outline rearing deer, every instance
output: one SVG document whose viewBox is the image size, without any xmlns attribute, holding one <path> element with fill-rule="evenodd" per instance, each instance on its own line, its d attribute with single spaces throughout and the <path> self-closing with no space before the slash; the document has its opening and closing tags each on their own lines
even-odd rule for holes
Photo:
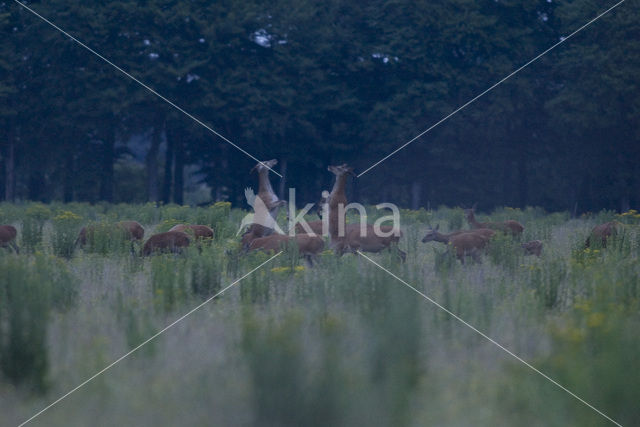
<svg viewBox="0 0 640 427">
<path fill-rule="evenodd" d="M 514 220 L 508 220 L 501 222 L 478 222 L 475 217 L 475 210 L 476 204 L 471 208 L 465 210 L 466 218 L 472 228 L 477 229 L 485 228 L 490 229 L 497 230 L 512 234 L 514 236 L 519 236 L 524 230 L 523 225 L 518 222 Z"/>
<path fill-rule="evenodd" d="M 249 226 L 242 236 L 242 245 L 245 250 L 249 248 L 248 244 L 254 239 L 270 235 L 274 230 L 281 232 L 276 221 L 280 207 L 286 205 L 286 201 L 278 199 L 269 180 L 269 170 L 279 162 L 275 158 L 256 164 L 250 172 L 258 171 L 258 194 L 252 201 L 247 200 L 254 210 L 253 221 Z M 249 200 L 248 191 L 245 190 L 245 194 Z"/>
<path fill-rule="evenodd" d="M 359 224 L 345 225 L 346 221 L 345 208 L 347 204 L 346 189 L 346 180 L 348 175 L 355 175 L 352 168 L 345 164 L 337 166 L 329 166 L 328 170 L 337 177 L 332 190 L 327 199 L 329 216 L 328 225 L 331 245 L 337 254 L 341 255 L 347 251 L 354 252 L 359 251 L 377 253 L 384 249 L 391 249 L 392 245 L 402 260 L 406 260 L 406 253 L 398 248 L 397 244 L 402 234 L 400 230 L 389 236 L 381 236 L 377 235 L 373 226 L 366 224 L 363 230 Z M 379 231 L 386 232 L 392 231 L 393 227 L 381 226 Z M 340 235 L 341 230 L 344 234 Z"/>
</svg>

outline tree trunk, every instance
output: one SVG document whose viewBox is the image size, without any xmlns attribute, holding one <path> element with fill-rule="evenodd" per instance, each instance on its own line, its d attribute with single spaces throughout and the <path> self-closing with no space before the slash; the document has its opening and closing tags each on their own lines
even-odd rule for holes
<svg viewBox="0 0 640 427">
<path fill-rule="evenodd" d="M 174 203 L 181 205 L 183 204 L 184 171 L 184 153 L 183 146 L 182 142 L 180 138 L 176 138 L 174 142 L 175 155 L 174 176 L 174 195 L 173 199 Z"/>
<path fill-rule="evenodd" d="M 285 194 L 286 187 L 287 169 L 287 159 L 283 158 L 281 162 L 280 172 L 282 176 L 279 183 L 279 187 L 278 196 L 281 200 L 288 196 L 288 194 Z"/>
<path fill-rule="evenodd" d="M 418 181 L 414 181 L 412 182 L 411 193 L 411 209 L 416 210 L 420 208 L 421 204 L 422 183 Z"/>
<path fill-rule="evenodd" d="M 8 140 L 7 151 L 5 158 L 5 200 L 10 201 L 15 201 L 15 138 L 12 132 L 9 132 Z"/>
<path fill-rule="evenodd" d="M 517 167 L 518 169 L 518 191 L 519 207 L 523 208 L 527 205 L 528 201 L 528 177 L 527 173 L 526 150 L 522 147 L 518 157 Z"/>
<path fill-rule="evenodd" d="M 102 169 L 100 187 L 100 200 L 109 202 L 113 202 L 114 180 L 115 147 L 115 120 L 111 120 L 106 128 L 103 143 L 103 150 Z"/>
<path fill-rule="evenodd" d="M 173 176 L 173 169 L 175 153 L 174 150 L 175 139 L 176 135 L 171 126 L 167 126 L 166 136 L 167 140 L 167 147 L 165 159 L 164 180 L 163 182 L 162 199 L 165 204 L 170 202 Z"/>
<path fill-rule="evenodd" d="M 158 175 L 158 160 L 157 158 L 159 149 L 161 142 L 164 125 L 164 118 L 162 114 L 157 114 L 153 128 L 151 141 L 151 145 L 147 154 L 146 160 L 147 178 L 147 193 L 148 201 L 154 202 L 159 200 Z"/>
<path fill-rule="evenodd" d="M 74 182 L 74 161 L 73 154 L 69 153 L 66 160 L 63 182 L 63 200 L 65 203 L 69 203 L 73 201 L 73 196 L 74 190 L 73 186 Z"/>
</svg>

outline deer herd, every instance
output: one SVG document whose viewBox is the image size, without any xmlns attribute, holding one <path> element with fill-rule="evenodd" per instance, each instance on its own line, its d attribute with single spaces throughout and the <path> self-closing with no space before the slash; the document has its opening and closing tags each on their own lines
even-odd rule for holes
<svg viewBox="0 0 640 427">
<path fill-rule="evenodd" d="M 348 178 L 355 175 L 352 168 L 345 164 L 327 167 L 336 178 L 331 192 L 324 192 L 317 211 L 320 220 L 295 224 L 295 234 L 283 234 L 276 223 L 279 209 L 288 203 L 276 196 L 269 179 L 269 170 L 278 163 L 276 159 L 258 163 L 250 172 L 258 172 L 259 190 L 253 206 L 255 211 L 253 220 L 241 237 L 242 253 L 259 250 L 273 252 L 292 246 L 311 266 L 325 248 L 325 240 L 322 236 L 328 234 L 329 247 L 340 257 L 345 253 L 392 251 L 404 262 L 407 254 L 398 248 L 398 243 L 403 234 L 399 228 L 387 225 L 375 226 L 368 224 L 346 224 L 346 208 L 348 204 L 346 189 Z M 448 246 L 463 264 L 467 256 L 479 262 L 481 254 L 486 250 L 495 234 L 499 232 L 518 238 L 523 234 L 524 226 L 513 219 L 500 222 L 478 222 L 475 217 L 475 205 L 464 212 L 470 228 L 446 233 L 438 232 L 440 226 L 430 227 L 421 242 L 440 242 Z M 196 242 L 213 238 L 214 232 L 209 226 L 178 224 L 166 232 L 154 234 L 144 242 L 140 255 L 147 256 L 155 252 L 178 252 Z M 595 226 L 585 243 L 585 249 L 595 241 L 604 248 L 608 238 L 614 235 L 620 224 L 613 221 Z M 144 228 L 137 221 L 122 221 L 112 225 L 110 231 L 122 233 L 127 240 L 143 242 Z M 19 249 L 16 243 L 17 229 L 10 225 L 0 225 L 0 246 L 19 253 Z M 543 245 L 540 239 L 520 244 L 524 255 L 541 255 Z M 83 247 L 94 237 L 96 226 L 86 226 L 81 229 L 75 244 Z"/>
</svg>

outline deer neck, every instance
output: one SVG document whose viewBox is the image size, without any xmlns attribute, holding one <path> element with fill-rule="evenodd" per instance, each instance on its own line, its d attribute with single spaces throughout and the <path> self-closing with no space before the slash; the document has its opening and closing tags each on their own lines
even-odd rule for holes
<svg viewBox="0 0 640 427">
<path fill-rule="evenodd" d="M 452 235 L 447 235 L 440 233 L 437 232 L 436 231 L 434 240 L 441 243 L 448 244 L 450 240 L 451 236 Z"/>
<path fill-rule="evenodd" d="M 329 220 L 329 233 L 332 239 L 340 239 L 339 232 L 339 224 L 341 220 L 346 226 L 346 215 L 343 214 L 341 218 L 339 214 L 339 206 L 342 205 L 343 210 L 347 203 L 346 192 L 345 190 L 346 186 L 346 175 L 337 175 L 333 188 L 330 194 L 328 206 Z"/>
<path fill-rule="evenodd" d="M 483 224 L 480 223 L 476 220 L 475 215 L 472 211 L 470 214 L 469 212 L 467 219 L 470 224 L 475 228 L 483 228 Z"/>
<path fill-rule="evenodd" d="M 268 174 L 269 174 L 269 170 L 267 168 L 263 168 L 263 169 L 259 171 L 259 187 L 258 194 L 259 196 L 268 208 L 271 208 L 271 204 L 279 200 L 276 195 L 271 185 Z"/>
<path fill-rule="evenodd" d="M 335 182 L 330 195 L 330 205 L 336 206 L 340 203 L 346 204 L 347 201 L 346 196 L 346 185 L 347 175 L 338 175 Z"/>
</svg>

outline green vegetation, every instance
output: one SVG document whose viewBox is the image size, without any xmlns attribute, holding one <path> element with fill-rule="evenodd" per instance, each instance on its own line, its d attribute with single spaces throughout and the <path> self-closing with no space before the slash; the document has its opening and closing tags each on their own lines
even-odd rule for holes
<svg viewBox="0 0 640 427">
<path fill-rule="evenodd" d="M 291 250 L 272 261 L 41 416 L 45 425 L 84 425 L 94 422 L 96 404 L 110 422 L 126 425 L 188 424 L 263 425 L 608 425 L 605 419 L 361 257 L 349 255 L 338 258 L 326 250 L 315 267 L 308 268 Z M 245 213 L 225 206 L 197 207 L 71 204 L 46 206 L 51 216 L 43 222 L 43 236 L 34 253 L 18 255 L 0 250 L 0 410 L 7 425 L 18 424 L 270 257 L 260 252 L 240 256 L 237 242 L 229 237 Z M 640 349 L 637 333 L 640 323 L 640 217 L 634 212 L 617 215 L 608 211 L 571 220 L 566 213 L 548 214 L 539 209 L 499 209 L 482 219 L 515 219 L 525 224 L 525 239 L 538 238 L 545 244 L 541 258 L 523 256 L 519 244 L 507 236 L 497 235 L 480 263 L 460 264 L 442 244 L 419 242 L 430 224 L 445 229 L 460 222 L 460 209 L 439 208 L 433 211 L 403 211 L 401 248 L 408 251 L 408 262 L 400 265 L 391 253 L 370 255 L 379 263 L 625 426 L 640 420 L 640 375 L 634 368 Z M 142 258 L 121 245 L 102 242 L 107 225 L 121 219 L 141 220 L 148 235 L 177 220 L 213 226 L 222 236 L 178 255 L 165 254 Z M 604 248 L 584 248 L 584 241 L 595 223 L 617 219 L 624 227 Z M 94 245 L 67 251 L 70 231 L 89 224 L 97 226 Z M 3 219 L 18 226 L 32 205 L 1 204 Z"/>
</svg>

